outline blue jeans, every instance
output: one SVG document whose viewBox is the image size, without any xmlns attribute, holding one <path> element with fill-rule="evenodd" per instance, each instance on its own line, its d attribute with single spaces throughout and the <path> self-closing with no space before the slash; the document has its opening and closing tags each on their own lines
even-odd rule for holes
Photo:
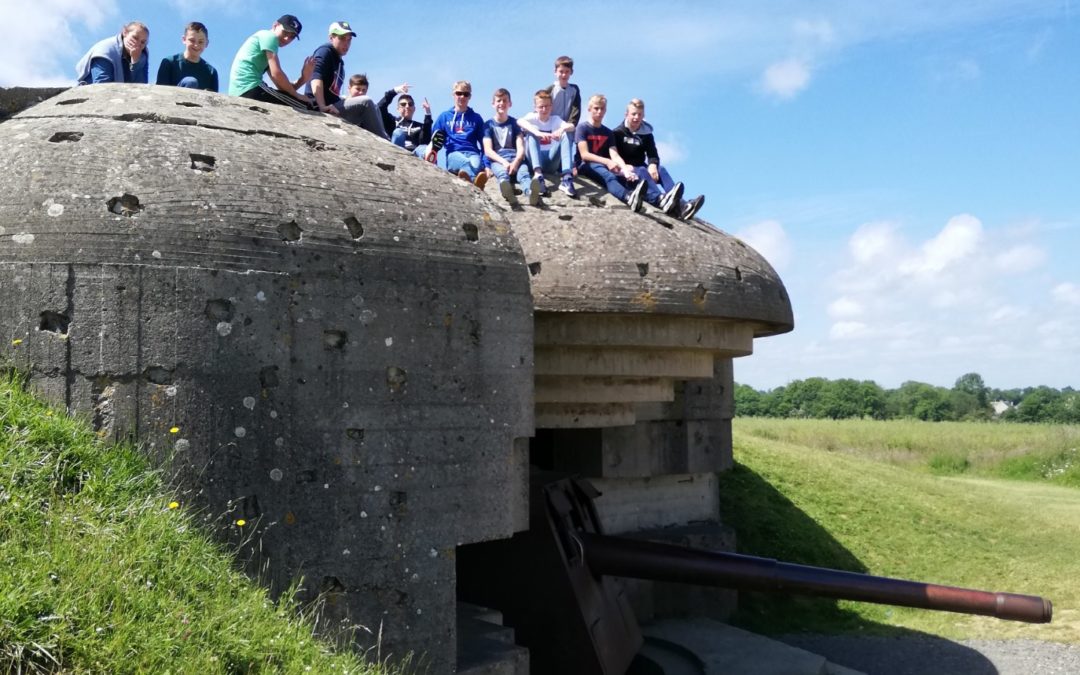
<svg viewBox="0 0 1080 675">
<path fill-rule="evenodd" d="M 530 192 L 531 174 L 528 161 L 523 161 L 517 169 L 515 177 L 519 186 L 526 195 Z M 509 180 L 510 177 L 506 167 L 501 164 L 495 162 L 491 162 L 490 167 L 499 183 Z M 517 153 L 510 151 L 499 151 L 498 154 L 502 157 L 512 162 Z"/>
<path fill-rule="evenodd" d="M 396 126 L 391 133 L 391 142 L 400 147 L 405 148 L 407 137 L 407 133 L 405 129 Z M 418 157 L 422 158 L 426 155 L 427 145 L 423 144 L 418 146 L 413 150 L 413 154 Z"/>
<path fill-rule="evenodd" d="M 446 167 L 449 172 L 457 174 L 461 170 L 466 171 L 471 179 L 474 179 L 481 169 L 481 155 L 475 152 L 464 151 L 449 152 L 446 156 Z"/>
<path fill-rule="evenodd" d="M 594 162 L 585 162 L 580 168 L 581 174 L 603 184 L 609 193 L 621 201 L 625 202 L 632 187 L 628 188 L 629 184 L 620 176 L 610 171 L 605 165 Z"/>
<path fill-rule="evenodd" d="M 538 139 L 534 136 L 526 134 L 526 153 L 530 164 L 535 171 L 540 170 L 547 172 L 556 170 L 563 175 L 570 174 L 574 165 L 574 145 L 572 141 L 572 135 L 564 132 L 557 143 L 550 144 L 546 149 L 541 149 Z"/>
<path fill-rule="evenodd" d="M 649 174 L 647 166 L 636 166 L 633 171 L 639 176 L 639 179 L 646 180 L 648 184 L 645 200 L 649 203 L 658 206 L 662 195 L 673 188 L 675 183 L 666 169 L 662 166 L 658 166 L 658 172 L 660 179 L 659 187 Z"/>
</svg>

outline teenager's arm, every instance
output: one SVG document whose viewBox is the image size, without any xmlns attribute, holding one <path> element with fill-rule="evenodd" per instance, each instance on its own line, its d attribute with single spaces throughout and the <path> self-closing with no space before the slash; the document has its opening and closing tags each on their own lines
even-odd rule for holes
<svg viewBox="0 0 1080 675">
<path fill-rule="evenodd" d="M 486 135 L 483 139 L 483 149 L 486 160 L 486 164 L 496 163 L 506 165 L 508 165 L 507 160 L 498 154 L 494 149 L 492 139 Z"/>
<path fill-rule="evenodd" d="M 172 60 L 167 58 L 162 60 L 157 73 L 156 80 L 156 84 L 161 85 L 174 85 L 178 82 L 176 80 L 172 75 Z"/>
<path fill-rule="evenodd" d="M 301 98 L 296 88 L 301 85 L 307 78 L 298 80 L 296 84 L 290 81 L 282 69 L 276 53 L 271 51 L 264 51 L 267 57 L 269 74 L 271 80 L 278 89 L 296 98 Z M 325 107 L 325 99 L 321 103 L 321 107 Z M 305 68 L 308 72 L 310 78 L 310 69 Z M 315 88 L 315 84 L 313 82 L 313 92 Z"/>
<path fill-rule="evenodd" d="M 433 119 L 429 111 L 425 113 L 423 122 L 419 144 L 426 144 L 430 142 L 432 134 Z"/>
<path fill-rule="evenodd" d="M 581 96 L 580 89 L 575 85 L 569 85 L 573 88 L 574 94 L 568 112 L 568 121 L 575 127 L 580 122 L 581 110 Z"/>
</svg>

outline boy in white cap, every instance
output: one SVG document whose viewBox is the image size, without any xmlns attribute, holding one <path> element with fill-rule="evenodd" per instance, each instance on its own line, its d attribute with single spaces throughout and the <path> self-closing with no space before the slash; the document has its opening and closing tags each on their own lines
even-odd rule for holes
<svg viewBox="0 0 1080 675">
<path fill-rule="evenodd" d="M 313 74 L 304 91 L 312 100 L 317 110 L 338 116 L 389 141 L 375 102 L 367 95 L 341 97 L 345 81 L 343 57 L 349 52 L 352 40 L 356 35 L 347 21 L 335 21 L 328 28 L 328 41 L 316 49 L 313 55 L 315 66 Z"/>
</svg>

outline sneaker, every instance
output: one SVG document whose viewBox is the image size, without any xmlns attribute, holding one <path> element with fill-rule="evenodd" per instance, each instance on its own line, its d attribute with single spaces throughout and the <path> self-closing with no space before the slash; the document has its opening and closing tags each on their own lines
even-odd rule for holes
<svg viewBox="0 0 1080 675">
<path fill-rule="evenodd" d="M 488 178 L 487 174 L 484 170 L 478 173 L 473 181 L 474 185 L 480 190 L 483 190 L 486 185 Z"/>
<path fill-rule="evenodd" d="M 659 208 L 666 214 L 670 216 L 677 214 L 677 209 L 681 206 L 680 200 L 685 187 L 681 182 L 677 182 L 670 190 L 661 197 Z"/>
<path fill-rule="evenodd" d="M 643 201 L 647 183 L 643 180 L 639 180 L 634 188 L 627 197 L 627 204 L 632 211 L 639 214 L 643 208 Z"/>
<path fill-rule="evenodd" d="M 576 198 L 576 190 L 571 175 L 564 175 L 560 183 L 559 190 L 565 193 L 569 198 Z"/>
<path fill-rule="evenodd" d="M 704 195 L 700 195 L 685 204 L 680 215 L 680 219 L 687 221 L 692 219 L 695 214 L 699 211 L 704 202 Z"/>
<path fill-rule="evenodd" d="M 473 179 L 466 170 L 462 169 L 457 172 L 457 176 L 461 179 L 471 183 Z"/>
<path fill-rule="evenodd" d="M 500 193 L 507 202 L 513 206 L 518 203 L 514 188 L 510 180 L 500 181 L 499 185 Z"/>
<path fill-rule="evenodd" d="M 538 176 L 534 176 L 530 184 L 528 195 L 528 201 L 530 205 L 535 207 L 541 205 L 542 192 L 544 191 L 543 180 Z"/>
<path fill-rule="evenodd" d="M 436 153 L 444 146 L 447 137 L 446 132 L 440 129 L 434 132 L 431 139 L 429 147 Z"/>
<path fill-rule="evenodd" d="M 532 188 L 542 197 L 549 197 L 550 193 L 546 185 L 546 182 L 542 174 L 535 174 L 531 185 L 538 185 L 540 189 Z"/>
</svg>

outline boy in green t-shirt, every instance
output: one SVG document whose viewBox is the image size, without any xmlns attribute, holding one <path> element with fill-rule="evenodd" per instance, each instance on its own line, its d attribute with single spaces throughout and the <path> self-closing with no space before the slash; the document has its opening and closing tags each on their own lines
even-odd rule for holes
<svg viewBox="0 0 1080 675">
<path fill-rule="evenodd" d="M 270 103 L 289 105 L 296 108 L 307 109 L 311 107 L 310 101 L 299 93 L 298 89 L 311 78 L 315 65 L 312 56 L 305 59 L 301 75 L 296 81 L 291 81 L 283 71 L 277 56 L 277 51 L 299 37 L 302 25 L 294 15 L 286 14 L 274 23 L 270 30 L 259 30 L 244 42 L 233 61 L 230 77 L 229 94 Z M 267 86 L 262 80 L 264 73 L 268 73 L 277 89 Z"/>
</svg>

